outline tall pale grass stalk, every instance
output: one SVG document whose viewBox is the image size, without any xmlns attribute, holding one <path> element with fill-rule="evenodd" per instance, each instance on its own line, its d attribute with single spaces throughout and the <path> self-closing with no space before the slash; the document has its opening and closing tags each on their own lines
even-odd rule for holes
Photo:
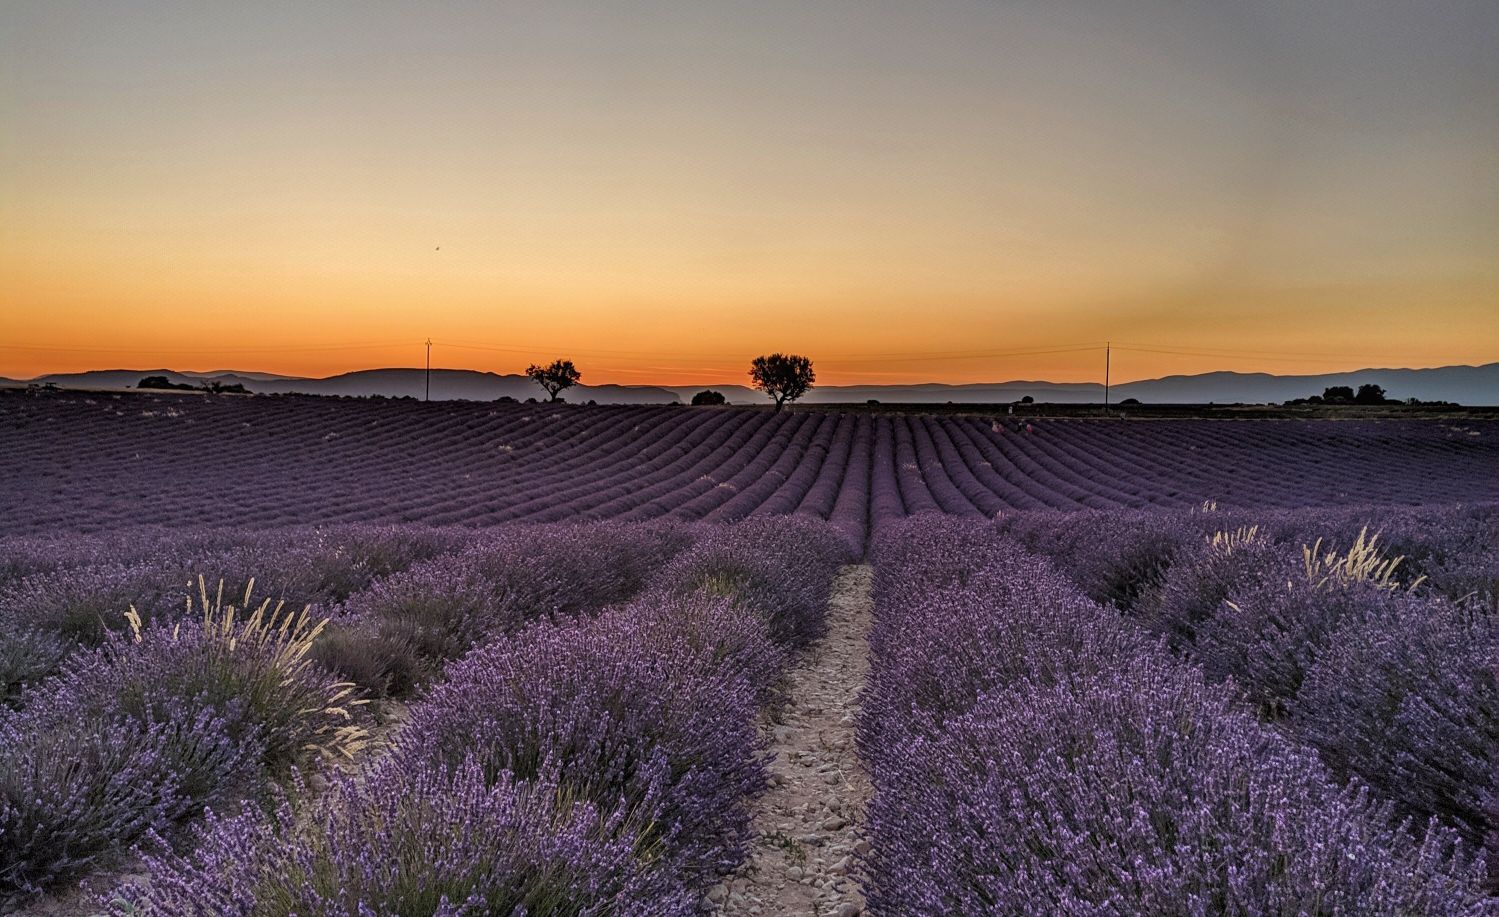
<svg viewBox="0 0 1499 917">
<path fill-rule="evenodd" d="M 310 656 L 314 644 L 327 625 L 327 617 L 314 622 L 309 604 L 298 612 L 286 609 L 284 599 L 272 605 L 271 598 L 262 599 L 247 616 L 242 611 L 251 607 L 255 579 L 248 580 L 240 605 L 225 603 L 223 579 L 211 595 L 203 576 L 198 576 L 199 622 L 203 635 L 229 656 L 251 648 L 267 661 L 280 686 L 295 684 L 314 663 Z M 316 731 L 314 739 L 303 747 L 325 757 L 350 759 L 369 743 L 368 731 L 354 721 L 353 708 L 367 704 L 369 700 L 355 697 L 356 686 L 351 682 L 334 682 L 327 686 L 328 693 L 299 713 L 314 714 L 319 712 L 332 719 Z M 142 641 L 142 618 L 133 605 L 125 614 L 134 642 Z M 172 640 L 179 640 L 182 624 L 173 627 Z M 192 614 L 192 598 L 188 598 L 188 611 Z"/>
<path fill-rule="evenodd" d="M 1370 535 L 1366 525 L 1345 553 L 1340 554 L 1335 550 L 1321 551 L 1321 537 L 1311 546 L 1303 545 L 1304 566 L 1308 582 L 1318 589 L 1332 582 L 1347 584 L 1362 581 L 1370 583 L 1379 588 L 1393 591 L 1400 587 L 1394 573 L 1404 560 L 1404 556 L 1384 557 L 1378 546 L 1379 533 Z M 1426 577 L 1420 576 L 1407 589 L 1415 590 Z"/>
</svg>

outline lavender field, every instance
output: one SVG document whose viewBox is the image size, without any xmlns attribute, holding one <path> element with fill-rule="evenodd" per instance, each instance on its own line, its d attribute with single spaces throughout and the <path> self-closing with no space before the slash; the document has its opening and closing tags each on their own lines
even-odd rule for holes
<svg viewBox="0 0 1499 917">
<path fill-rule="evenodd" d="M 0 912 L 203 915 L 1138 914 L 1497 914 L 1499 843 L 1499 427 L 1418 421 L 1021 421 L 1012 418 L 120 395 L 0 397 Z"/>
<path fill-rule="evenodd" d="M 301 398 L 210 399 L 143 395 L 56 395 L 33 397 L 0 395 L 0 533 L 92 531 L 130 525 L 229 525 L 244 527 L 353 522 L 485 525 L 584 519 L 733 521 L 756 515 L 800 514 L 828 520 L 857 541 L 883 522 L 927 512 L 986 517 L 1014 511 L 1196 506 L 1210 500 L 1224 506 L 1267 507 L 1499 500 L 1499 426 L 1492 422 L 1368 421 L 1097 421 L 976 418 L 642 407 L 386 402 Z"/>
</svg>

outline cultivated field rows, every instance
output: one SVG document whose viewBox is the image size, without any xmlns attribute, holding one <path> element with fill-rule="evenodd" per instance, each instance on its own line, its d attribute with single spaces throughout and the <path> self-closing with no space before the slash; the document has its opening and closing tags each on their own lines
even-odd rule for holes
<svg viewBox="0 0 1499 917">
<path fill-rule="evenodd" d="M 1499 724 L 1499 483 L 1494 428 L 1414 422 L 1059 421 L 714 410 L 71 395 L 1 399 L 0 569 L 0 912 L 151 914 L 819 914 L 1495 914 Z"/>
<path fill-rule="evenodd" d="M 834 571 L 859 553 L 837 528 L 806 517 L 760 517 L 737 525 L 603 522 L 494 527 L 360 526 L 239 531 L 214 527 L 0 537 L 0 904 L 44 904 L 50 913 L 435 913 L 769 913 L 874 914 L 1158 912 L 1186 899 L 1213 913 L 1489 914 L 1484 858 L 1493 859 L 1493 749 L 1499 746 L 1495 597 L 1499 592 L 1499 507 L 1467 505 L 1280 510 L 1187 509 L 1016 513 L 997 521 L 931 513 L 883 525 L 869 552 L 875 578 L 869 685 L 861 691 L 864 625 L 833 589 Z M 181 603 L 193 570 L 240 588 L 253 569 L 264 593 L 313 604 L 312 617 L 290 628 Z"/>
<path fill-rule="evenodd" d="M 1248 507 L 1499 500 L 1499 426 L 1480 422 L 1457 426 L 1418 421 L 1199 421 L 1039 420 L 749 411 L 654 407 L 601 407 L 172 397 L 141 395 L 0 398 L 0 531 L 95 530 L 130 524 L 227 524 L 262 527 L 323 522 L 412 522 L 475 525 L 584 519 L 732 521 L 754 515 L 800 513 L 828 520 L 859 541 L 884 522 L 926 512 L 987 517 L 1011 511 L 1191 506 L 1207 502 Z"/>
<path fill-rule="evenodd" d="M 317 613 L 229 611 L 216 597 L 187 609 L 165 581 L 159 596 L 126 603 L 90 565 L 42 571 L 15 539 L 0 546 L 0 669 L 28 658 L 42 667 L 11 675 L 0 699 L 0 911 L 40 906 L 57 913 L 174 914 L 693 914 L 710 881 L 741 863 L 750 840 L 750 802 L 768 782 L 756 717 L 773 701 L 787 661 L 822 635 L 834 571 L 852 555 L 849 545 L 826 524 L 803 518 L 689 527 L 603 523 L 459 532 L 422 528 L 269 533 L 238 539 L 204 530 L 146 539 L 146 574 L 159 576 L 210 541 L 216 557 L 244 556 L 266 569 L 272 595 L 307 586 Z"/>
</svg>

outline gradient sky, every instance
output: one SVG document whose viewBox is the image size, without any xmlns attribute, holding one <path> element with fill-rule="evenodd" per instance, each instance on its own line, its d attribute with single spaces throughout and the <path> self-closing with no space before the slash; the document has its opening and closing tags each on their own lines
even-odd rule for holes
<svg viewBox="0 0 1499 917">
<path fill-rule="evenodd" d="M 516 372 L 531 360 L 572 355 L 588 382 L 742 382 L 750 356 L 779 348 L 812 356 L 825 383 L 1097 378 L 1106 338 L 1133 346 L 1114 353 L 1115 380 L 1221 368 L 1309 373 L 1380 365 L 1424 366 L 1499 361 L 1499 4 L 1491 0 L 1197 0 L 1193 2 L 886 2 L 882 0 L 546 2 L 95 2 L 8 0 L 0 8 L 0 376 L 107 367 L 239 368 L 319 375 L 380 365 L 421 365 L 423 339 L 435 339 L 434 365 Z"/>
</svg>

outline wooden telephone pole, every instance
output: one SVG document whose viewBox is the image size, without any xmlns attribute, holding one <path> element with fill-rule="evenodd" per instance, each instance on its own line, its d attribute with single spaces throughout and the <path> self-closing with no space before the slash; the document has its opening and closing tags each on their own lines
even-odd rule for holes
<svg viewBox="0 0 1499 917">
<path fill-rule="evenodd" d="M 426 350 L 425 389 L 425 394 L 424 401 L 430 401 L 430 382 L 431 360 L 431 352 L 432 342 L 430 338 L 425 342 Z"/>
<path fill-rule="evenodd" d="M 1105 409 L 1108 410 L 1110 403 L 1110 375 L 1111 353 L 1111 342 L 1106 342 L 1105 386 Z"/>
</svg>

